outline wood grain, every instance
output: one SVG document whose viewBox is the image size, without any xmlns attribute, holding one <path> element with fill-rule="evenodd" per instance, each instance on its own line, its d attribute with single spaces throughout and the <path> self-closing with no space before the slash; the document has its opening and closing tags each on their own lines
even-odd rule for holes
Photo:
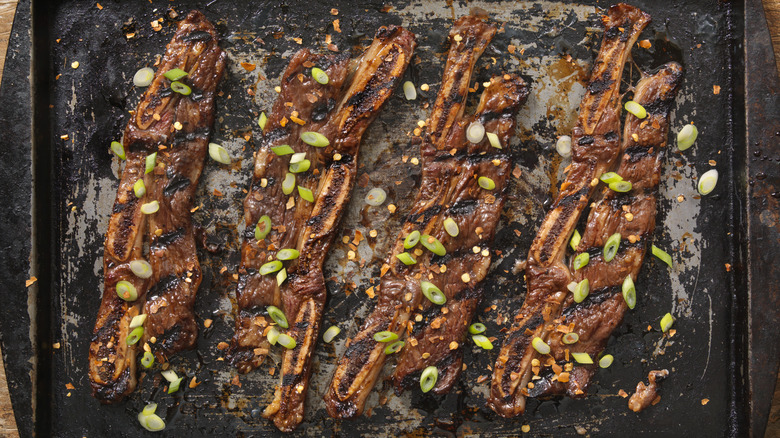
<svg viewBox="0 0 780 438">
<path fill-rule="evenodd" d="M 1 354 L 0 357 L 0 437 L 19 437 L 7 388 L 5 371 Z M 6 52 L 17 2 L 17 0 L 0 0 L 0 80 L 2 75 Z M 780 0 L 764 0 L 764 5 L 775 51 L 775 56 L 777 69 L 775 73 L 780 72 Z M 780 438 L 780 374 L 779 374 L 767 429 L 764 438 Z"/>
</svg>

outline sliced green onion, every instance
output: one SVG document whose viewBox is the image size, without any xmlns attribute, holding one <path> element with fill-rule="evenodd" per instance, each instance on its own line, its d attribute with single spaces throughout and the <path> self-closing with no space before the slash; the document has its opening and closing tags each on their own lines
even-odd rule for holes
<svg viewBox="0 0 780 438">
<path fill-rule="evenodd" d="M 172 90 L 177 93 L 185 96 L 190 95 L 192 91 L 190 87 L 185 84 L 182 83 L 177 81 L 175 81 L 170 84 L 171 91 Z"/>
<path fill-rule="evenodd" d="M 438 287 L 431 283 L 426 281 L 421 281 L 420 285 L 423 293 L 426 298 L 435 304 L 439 305 L 443 305 L 447 301 L 446 297 L 443 293 Z"/>
<path fill-rule="evenodd" d="M 640 119 L 643 119 L 647 117 L 647 113 L 644 107 L 640 104 L 632 100 L 625 103 L 624 109 L 635 116 Z"/>
<path fill-rule="evenodd" d="M 258 125 L 262 131 L 265 128 L 268 118 L 264 112 L 261 112 L 261 113 L 258 120 Z"/>
<path fill-rule="evenodd" d="M 266 309 L 269 315 L 276 324 L 281 327 L 287 329 L 289 326 L 287 319 L 282 310 L 275 306 L 267 306 Z"/>
<path fill-rule="evenodd" d="M 598 363 L 600 368 L 608 368 L 612 364 L 614 359 L 612 355 L 608 354 L 606 354 L 600 358 Z"/>
<path fill-rule="evenodd" d="M 255 236 L 256 240 L 263 240 L 269 233 L 271 231 L 272 225 L 270 217 L 266 215 L 260 216 L 260 218 L 256 226 L 255 231 Z"/>
<path fill-rule="evenodd" d="M 134 329 L 140 327 L 142 327 L 147 318 L 147 314 L 141 314 L 133 317 L 129 325 L 129 328 Z"/>
<path fill-rule="evenodd" d="M 401 348 L 405 345 L 405 341 L 396 341 L 386 346 L 384 351 L 386 355 L 394 354 L 395 353 L 401 350 Z"/>
<path fill-rule="evenodd" d="M 153 272 L 151 265 L 147 261 L 143 260 L 132 260 L 129 264 L 131 270 L 137 277 L 145 279 L 150 278 Z"/>
<path fill-rule="evenodd" d="M 329 343 L 333 341 L 337 335 L 341 332 L 341 330 L 337 325 L 336 327 L 335 325 L 330 327 L 324 332 L 323 336 L 323 340 L 325 343 Z"/>
<path fill-rule="evenodd" d="M 608 238 L 603 250 L 603 257 L 605 262 L 609 262 L 614 259 L 618 251 L 621 241 L 621 233 L 615 233 Z"/>
<path fill-rule="evenodd" d="M 636 304 L 636 291 L 634 283 L 631 276 L 629 274 L 624 280 L 622 284 L 622 295 L 627 305 L 630 309 L 634 309 Z"/>
<path fill-rule="evenodd" d="M 112 141 L 110 147 L 113 153 L 117 155 L 117 157 L 121 159 L 121 160 L 125 160 L 126 156 L 123 145 L 119 142 L 116 141 Z"/>
<path fill-rule="evenodd" d="M 446 254 L 446 250 L 439 240 L 432 236 L 426 234 L 422 234 L 420 239 L 420 243 L 427 249 L 435 254 L 439 256 L 443 256 Z"/>
<path fill-rule="evenodd" d="M 670 255 L 668 253 L 654 245 L 653 244 L 651 248 L 652 250 L 652 254 L 664 262 L 670 267 L 672 267 L 672 259 Z"/>
<path fill-rule="evenodd" d="M 580 352 L 572 352 L 571 355 L 575 360 L 577 362 L 583 364 L 592 364 L 594 363 L 590 355 L 586 353 Z"/>
<path fill-rule="evenodd" d="M 660 322 L 661 330 L 664 332 L 668 331 L 674 323 L 674 319 L 673 317 L 670 313 L 666 313 L 662 318 Z"/>
<path fill-rule="evenodd" d="M 145 351 L 141 360 L 141 363 L 143 367 L 147 369 L 151 367 L 154 363 L 155 359 L 153 354 L 149 351 Z"/>
<path fill-rule="evenodd" d="M 280 286 L 286 281 L 287 277 L 287 273 L 286 269 L 283 268 L 277 273 L 276 277 L 277 285 Z"/>
<path fill-rule="evenodd" d="M 285 145 L 272 146 L 271 149 L 277 156 L 282 156 L 295 153 L 291 146 L 285 144 Z"/>
<path fill-rule="evenodd" d="M 482 333 L 486 331 L 486 327 L 484 324 L 480 323 L 474 323 L 469 326 L 469 333 L 474 334 L 478 334 Z"/>
<path fill-rule="evenodd" d="M 535 350 L 539 353 L 543 355 L 549 354 L 551 349 L 549 345 L 543 341 L 540 337 L 534 337 L 532 341 L 532 345 Z"/>
<path fill-rule="evenodd" d="M 272 326 L 266 335 L 267 339 L 271 345 L 276 345 L 277 342 L 280 335 L 280 333 L 276 326 Z"/>
<path fill-rule="evenodd" d="M 562 338 L 563 343 L 569 345 L 576 343 L 579 339 L 579 335 L 574 332 L 570 332 L 563 335 Z"/>
<path fill-rule="evenodd" d="M 181 382 L 183 381 L 184 377 L 181 377 L 176 380 L 172 382 L 170 382 L 167 393 L 170 394 L 177 392 L 179 390 Z"/>
<path fill-rule="evenodd" d="M 154 152 L 146 157 L 145 162 L 145 174 L 147 174 L 153 171 L 156 165 L 157 152 Z"/>
<path fill-rule="evenodd" d="M 306 153 L 305 152 L 302 152 L 298 153 L 294 153 L 290 159 L 290 163 L 292 164 L 297 163 L 304 161 L 306 157 Z"/>
<path fill-rule="evenodd" d="M 281 261 L 277 260 L 273 260 L 264 264 L 260 267 L 259 272 L 262 275 L 268 275 L 276 272 L 282 269 L 283 265 Z"/>
<path fill-rule="evenodd" d="M 284 261 L 297 259 L 300 256 L 300 252 L 298 250 L 291 248 L 286 248 L 279 251 L 276 256 L 277 259 Z"/>
<path fill-rule="evenodd" d="M 365 202 L 369 205 L 374 206 L 378 206 L 382 204 L 386 199 L 386 192 L 382 188 L 376 187 L 368 191 L 365 197 Z"/>
<path fill-rule="evenodd" d="M 301 198 L 309 202 L 314 202 L 314 197 L 313 192 L 309 189 L 302 186 L 298 186 L 297 188 L 299 194 Z"/>
<path fill-rule="evenodd" d="M 128 281 L 122 280 L 117 283 L 115 288 L 118 296 L 122 299 L 126 301 L 133 301 L 137 299 L 138 293 L 134 285 Z"/>
<path fill-rule="evenodd" d="M 161 371 L 161 375 L 170 383 L 175 381 L 179 378 L 175 371 L 168 369 L 170 370 L 165 370 Z"/>
<path fill-rule="evenodd" d="M 165 427 L 165 423 L 158 415 L 154 414 L 144 414 L 140 412 L 137 417 L 139 422 L 144 429 L 154 432 L 163 430 Z"/>
<path fill-rule="evenodd" d="M 230 156 L 226 149 L 220 145 L 215 143 L 209 143 L 208 148 L 209 146 L 209 154 L 212 159 L 220 163 L 225 164 L 230 164 L 231 160 Z"/>
<path fill-rule="evenodd" d="M 472 336 L 472 339 L 475 344 L 485 350 L 491 350 L 493 349 L 493 345 L 491 341 L 485 336 L 481 334 L 477 334 Z"/>
<path fill-rule="evenodd" d="M 294 174 L 288 172 L 285 177 L 282 183 L 282 190 L 285 195 L 290 195 L 293 191 L 296 185 L 296 178 Z"/>
<path fill-rule="evenodd" d="M 154 201 L 147 203 L 142 204 L 140 209 L 142 213 L 147 214 L 151 214 L 155 213 L 160 210 L 159 209 L 159 205 L 158 201 L 154 200 Z"/>
<path fill-rule="evenodd" d="M 414 230 L 409 234 L 406 237 L 404 241 L 404 245 L 403 245 L 405 249 L 410 249 L 417 245 L 420 239 L 421 234 L 418 230 Z"/>
<path fill-rule="evenodd" d="M 485 132 L 491 146 L 498 149 L 502 149 L 501 143 L 499 138 L 497 134 L 489 132 Z"/>
<path fill-rule="evenodd" d="M 573 264 L 574 270 L 578 270 L 586 266 L 589 262 L 589 254 L 588 252 L 584 252 L 577 255 L 574 259 Z"/>
<path fill-rule="evenodd" d="M 423 371 L 420 380 L 420 387 L 423 393 L 426 393 L 433 389 L 436 384 L 438 377 L 438 369 L 434 366 L 427 366 Z"/>
<path fill-rule="evenodd" d="M 444 220 L 443 224 L 444 228 L 448 235 L 452 237 L 457 237 L 459 234 L 459 228 L 457 224 L 454 219 L 450 218 L 448 218 Z"/>
<path fill-rule="evenodd" d="M 485 135 L 485 129 L 483 124 L 477 121 L 473 121 L 468 127 L 466 131 L 466 138 L 472 143 L 480 143 L 483 139 Z"/>
<path fill-rule="evenodd" d="M 134 75 L 133 80 L 133 84 L 138 87 L 145 87 L 149 86 L 152 82 L 154 77 L 154 69 L 147 67 L 145 67 L 138 70 Z"/>
<path fill-rule="evenodd" d="M 679 150 L 683 151 L 689 148 L 693 145 L 696 140 L 698 136 L 698 131 L 695 125 L 691 124 L 687 124 L 677 133 L 677 145 Z"/>
<path fill-rule="evenodd" d="M 280 333 L 276 342 L 287 349 L 293 349 L 295 348 L 297 344 L 295 340 L 295 339 L 284 333 Z"/>
<path fill-rule="evenodd" d="M 410 254 L 406 252 L 402 252 L 402 253 L 396 255 L 396 258 L 406 265 L 408 266 L 417 263 L 416 259 Z"/>
<path fill-rule="evenodd" d="M 319 68 L 315 67 L 311 70 L 312 77 L 319 83 L 323 85 L 328 84 L 329 80 L 329 78 L 326 72 Z"/>
<path fill-rule="evenodd" d="M 310 160 L 306 159 L 303 160 L 299 162 L 291 163 L 289 167 L 289 171 L 292 173 L 300 173 L 308 171 L 310 168 L 311 164 Z"/>
<path fill-rule="evenodd" d="M 563 135 L 558 138 L 556 142 L 556 150 L 562 157 L 567 158 L 571 156 L 572 142 L 571 137 L 567 135 Z"/>
<path fill-rule="evenodd" d="M 330 144 L 329 140 L 323 135 L 317 132 L 312 131 L 309 131 L 301 133 L 300 137 L 303 142 L 309 145 L 316 147 L 325 147 Z"/>
<path fill-rule="evenodd" d="M 567 289 L 571 292 L 574 293 L 575 290 L 578 283 L 576 281 L 572 281 L 566 285 Z"/>
<path fill-rule="evenodd" d="M 702 195 L 707 195 L 713 191 L 717 183 L 718 179 L 718 171 L 715 169 L 711 169 L 700 176 L 698 184 L 698 192 Z"/>
<path fill-rule="evenodd" d="M 373 339 L 378 342 L 384 343 L 396 341 L 398 339 L 398 335 L 396 333 L 389 331 L 381 331 L 373 334 Z"/>
<path fill-rule="evenodd" d="M 480 176 L 478 179 L 478 183 L 481 188 L 488 190 L 494 190 L 495 188 L 495 182 L 490 178 L 484 176 Z"/>
<path fill-rule="evenodd" d="M 587 278 L 580 281 L 575 289 L 574 294 L 574 300 L 576 303 L 580 303 L 585 300 L 585 299 L 589 294 L 589 281 Z"/>
<path fill-rule="evenodd" d="M 623 181 L 623 178 L 618 174 L 614 172 L 607 172 L 602 174 L 599 178 L 601 181 L 607 184 L 610 184 L 614 182 L 618 182 Z"/>
<path fill-rule="evenodd" d="M 158 407 L 157 403 L 149 403 L 143 408 L 142 413 L 144 415 L 150 415 L 155 413 L 156 411 L 157 405 Z"/>
<path fill-rule="evenodd" d="M 188 74 L 188 73 L 178 68 L 174 68 L 164 73 L 164 77 L 170 80 L 171 81 L 177 81 L 189 75 Z"/>
<path fill-rule="evenodd" d="M 127 345 L 134 345 L 140 340 L 144 333 L 144 328 L 142 327 L 135 327 L 126 338 L 126 341 L 125 339 Z"/>
<path fill-rule="evenodd" d="M 403 87 L 403 91 L 406 99 L 409 100 L 414 100 L 417 98 L 417 94 L 415 86 L 411 81 L 405 81 L 402 87 Z"/>
<path fill-rule="evenodd" d="M 581 240 L 581 236 L 578 230 L 575 229 L 572 235 L 570 242 L 570 246 L 573 250 L 577 251 L 576 250 Z"/>
<path fill-rule="evenodd" d="M 143 179 L 140 179 L 135 182 L 133 189 L 134 193 L 137 198 L 142 198 L 146 193 L 146 188 Z"/>
<path fill-rule="evenodd" d="M 624 193 L 630 191 L 632 188 L 632 183 L 629 181 L 616 181 L 618 182 L 613 182 L 608 184 L 608 187 L 612 190 L 616 192 Z"/>
</svg>

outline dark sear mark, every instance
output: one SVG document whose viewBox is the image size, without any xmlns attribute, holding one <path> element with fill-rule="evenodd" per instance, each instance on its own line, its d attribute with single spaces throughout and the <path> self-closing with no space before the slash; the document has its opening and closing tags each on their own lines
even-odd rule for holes
<svg viewBox="0 0 780 438">
<path fill-rule="evenodd" d="M 623 4 L 611 6 L 603 20 L 606 30 L 587 88 L 589 92 L 582 98 L 578 123 L 572 134 L 572 164 L 552 209 L 548 212 L 539 229 L 529 252 L 526 270 L 527 294 L 513 326 L 508 332 L 495 363 L 488 405 L 501 416 L 514 417 L 524 412 L 528 387 L 533 368 L 532 361 L 540 356 L 531 345 L 531 340 L 536 337 L 546 340 L 562 311 L 563 302 L 572 297 L 567 288 L 574 276 L 580 275 L 583 269 L 574 274 L 565 263 L 565 254 L 569 239 L 590 198 L 595 195 L 599 176 L 611 168 L 620 156 L 621 146 L 615 133 L 619 132 L 621 96 L 619 88 L 626 60 L 634 43 L 643 29 L 650 22 L 650 17 L 639 9 Z M 533 325 L 528 322 L 543 315 L 543 320 Z M 582 247 L 603 246 L 601 242 Z M 592 289 L 599 288 L 598 284 L 591 284 Z"/>
<path fill-rule="evenodd" d="M 118 403 L 136 388 L 136 351 L 148 342 L 161 360 L 182 349 L 193 347 L 197 334 L 193 310 L 195 294 L 201 279 L 190 219 L 190 209 L 207 148 L 207 136 L 213 121 L 213 96 L 224 69 L 226 57 L 218 46 L 215 30 L 201 13 L 193 11 L 181 22 L 160 63 L 151 86 L 147 89 L 125 131 L 124 142 L 127 155 L 106 235 L 104 258 L 104 291 L 89 352 L 89 376 L 93 395 L 103 403 Z M 199 93 L 198 100 L 171 92 L 168 80 L 162 75 L 176 66 L 189 71 L 188 82 Z M 126 342 L 132 317 L 142 313 L 147 313 L 143 340 L 130 347 Z M 130 270 L 130 261 L 148 259 L 154 275 L 148 279 L 140 279 Z M 127 302 L 117 297 L 116 286 L 119 281 L 129 281 L 139 294 L 136 300 Z M 145 174 L 145 160 L 147 153 L 158 152 L 157 166 L 152 173 Z M 148 191 L 141 200 L 134 196 L 133 185 L 142 178 Z M 148 215 L 141 213 L 141 204 L 158 201 L 160 208 L 156 213 Z M 184 133 L 172 135 L 175 120 L 182 124 Z M 148 258 L 143 255 L 144 241 L 152 241 Z M 163 151 L 158 148 L 173 143 L 173 147 Z M 157 342 L 149 342 L 153 336 Z"/>
<path fill-rule="evenodd" d="M 356 178 L 358 150 L 362 136 L 398 84 L 410 60 L 416 43 L 413 34 L 397 26 L 381 27 L 372 44 L 361 57 L 354 72 L 349 72 L 350 60 L 347 54 L 323 56 L 302 49 L 293 57 L 283 75 L 280 94 L 272 109 L 260 139 L 261 148 L 256 152 L 253 181 L 244 203 L 244 213 L 246 228 L 237 293 L 239 312 L 236 319 L 236 329 L 227 357 L 242 373 L 248 372 L 261 364 L 269 349 L 264 330 L 271 321 L 263 315 L 243 311 L 273 305 L 284 311 L 290 327 L 283 332 L 297 342 L 295 347 L 283 352 L 281 379 L 273 400 L 263 413 L 282 431 L 292 431 L 303 419 L 304 403 L 309 383 L 310 365 L 326 297 L 322 266 Z M 305 152 L 312 165 L 308 171 L 295 175 L 296 187 L 310 190 L 315 201 L 311 202 L 299 196 L 297 188 L 288 195 L 284 194 L 282 183 L 288 175 L 289 155 L 277 156 L 270 148 L 287 144 L 295 153 Z M 283 248 L 294 248 L 300 252 L 299 258 L 285 263 L 286 280 L 279 286 L 275 275 L 260 276 L 259 269 Z M 302 132 L 317 132 L 330 141 L 326 147 L 312 147 L 300 139 Z M 260 241 L 253 234 L 259 220 L 265 216 L 269 217 L 271 228 Z M 325 86 L 311 77 L 311 69 L 315 66 L 325 71 L 329 80 Z"/>
<path fill-rule="evenodd" d="M 475 308 L 481 297 L 481 289 L 474 287 L 486 274 L 491 258 L 465 250 L 475 245 L 487 245 L 492 239 L 504 201 L 503 189 L 506 185 L 512 162 L 498 149 L 491 147 L 486 138 L 477 145 L 465 140 L 465 127 L 472 121 L 486 115 L 486 130 L 497 134 L 506 148 L 513 133 L 515 114 L 527 96 L 526 84 L 516 75 L 495 76 L 484 93 L 474 116 L 463 116 L 466 95 L 475 64 L 496 32 L 496 28 L 470 15 L 458 20 L 450 31 L 450 49 L 441 87 L 421 143 L 422 181 L 413 208 L 406 217 L 404 225 L 386 262 L 391 268 L 381 279 L 378 302 L 354 338 L 350 339 L 325 396 L 326 406 L 330 415 L 339 419 L 360 415 L 387 357 L 384 350 L 387 344 L 375 341 L 372 336 L 381 331 L 392 331 L 402 339 L 407 336 L 406 343 L 399 353 L 393 380 L 398 392 L 415 381 L 426 366 L 438 366 L 441 379 L 433 391 L 446 392 L 458 378 L 461 368 L 461 349 L 448 347 L 451 342 L 462 343 L 466 323 L 471 320 Z M 405 251 L 402 241 L 413 231 L 432 235 L 445 246 L 446 256 L 434 256 L 426 249 L 410 267 L 399 263 L 395 255 Z M 421 273 L 431 272 L 431 282 L 439 284 L 447 299 L 447 312 L 423 298 L 420 287 Z M 451 238 L 441 227 L 446 217 L 452 217 L 460 227 L 458 238 Z M 476 175 L 491 177 L 497 186 L 492 192 L 477 186 Z M 428 345 L 426 338 L 434 333 L 444 339 L 435 345 Z M 510 115 L 502 124 L 494 114 Z M 463 273 L 471 276 L 468 285 L 460 279 Z M 412 310 L 422 307 L 416 318 Z M 447 269 L 432 269 L 441 265 Z"/>
</svg>

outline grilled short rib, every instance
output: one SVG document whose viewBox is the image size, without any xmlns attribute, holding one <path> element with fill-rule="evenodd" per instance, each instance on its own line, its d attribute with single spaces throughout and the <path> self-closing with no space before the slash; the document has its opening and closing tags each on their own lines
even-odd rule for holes
<svg viewBox="0 0 780 438">
<path fill-rule="evenodd" d="M 136 350 L 139 345 L 149 346 L 161 362 L 179 350 L 193 347 L 197 334 L 193 311 L 194 297 L 201 279 L 190 219 L 193 197 L 203 165 L 214 114 L 214 92 L 225 68 L 226 56 L 219 47 L 215 29 L 200 12 L 192 11 L 179 26 L 165 53 L 152 83 L 143 96 L 125 131 L 123 141 L 127 157 L 106 235 L 104 258 L 104 291 L 89 351 L 89 375 L 94 396 L 104 403 L 117 403 L 136 387 Z M 151 243 L 149 258 L 153 274 L 148 280 L 137 277 L 130 269 L 130 262 L 143 259 L 144 236 L 148 231 Z M 164 73 L 175 68 L 185 70 L 189 76 L 180 80 L 191 87 L 191 94 L 186 96 L 172 91 Z M 143 341 L 127 346 L 130 321 L 140 313 L 148 314 Z M 117 295 L 116 284 L 123 280 L 132 283 L 137 292 L 136 300 L 126 301 Z M 158 151 L 157 163 L 153 171 L 145 175 L 146 156 Z M 153 201 L 159 202 L 159 210 L 149 216 L 141 212 L 141 205 Z M 132 185 L 143 178 L 147 191 L 141 198 L 136 197 Z"/>
<path fill-rule="evenodd" d="M 566 246 L 583 211 L 596 191 L 599 176 L 612 168 L 620 154 L 620 113 L 621 101 L 620 86 L 625 63 L 638 36 L 650 20 L 649 15 L 634 7 L 624 4 L 611 6 L 603 21 L 605 28 L 602 44 L 591 74 L 586 93 L 581 103 L 578 124 L 573 130 L 572 141 L 573 162 L 552 208 L 544 219 L 530 249 L 526 269 L 527 293 L 524 303 L 507 334 L 494 367 L 488 405 L 501 416 L 511 417 L 524 413 L 527 388 L 534 367 L 532 361 L 541 357 L 531 344 L 535 336 L 546 340 L 555 328 L 552 322 L 561 315 L 563 301 L 570 294 L 566 286 L 574 279 L 565 261 Z"/>
<path fill-rule="evenodd" d="M 484 277 L 490 264 L 490 254 L 473 253 L 473 246 L 484 248 L 491 241 L 504 203 L 506 183 L 511 169 L 510 159 L 502 150 L 491 147 L 487 138 L 476 144 L 465 141 L 465 131 L 473 119 L 483 123 L 487 131 L 497 133 L 501 143 L 507 148 L 514 129 L 514 116 L 528 94 L 524 81 L 515 75 L 496 76 L 482 96 L 476 115 L 463 118 L 465 102 L 475 64 L 496 32 L 494 27 L 475 17 L 463 17 L 456 22 L 449 34 L 450 48 L 441 88 L 422 137 L 422 182 L 413 207 L 387 260 L 390 269 L 381 280 L 378 303 L 355 337 L 350 339 L 325 396 L 327 409 L 332 417 L 348 418 L 360 415 L 385 361 L 385 344 L 372 338 L 379 331 L 390 331 L 402 338 L 408 333 L 409 338 L 401 353 L 394 379 L 400 391 L 428 365 L 439 366 L 442 379 L 433 391 L 446 392 L 460 373 L 461 348 L 449 349 L 451 342 L 462 343 L 464 331 L 481 296 L 478 284 Z M 446 249 L 446 255 L 440 257 L 423 250 L 413 254 L 417 263 L 408 266 L 400 262 L 396 256 L 404 251 L 404 238 L 414 231 L 437 238 Z M 439 285 L 448 300 L 442 308 L 423 298 L 420 285 L 421 278 Z M 452 218 L 458 224 L 459 234 L 455 239 L 444 233 L 443 222 L 444 218 Z M 491 191 L 478 187 L 477 176 L 485 176 L 494 180 L 496 188 Z M 436 336 L 437 342 L 429 342 L 428 338 Z M 463 274 L 469 275 L 468 281 L 463 281 Z"/>
</svg>

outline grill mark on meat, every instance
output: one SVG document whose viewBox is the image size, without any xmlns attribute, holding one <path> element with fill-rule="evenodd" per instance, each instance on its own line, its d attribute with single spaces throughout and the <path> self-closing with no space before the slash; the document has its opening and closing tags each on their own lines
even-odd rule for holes
<svg viewBox="0 0 780 438">
<path fill-rule="evenodd" d="M 539 355 L 530 345 L 530 340 L 537 336 L 545 340 L 549 334 L 548 324 L 538 324 L 529 335 L 523 327 L 528 327 L 528 320 L 541 315 L 545 321 L 552 321 L 560 315 L 562 302 L 569 294 L 566 286 L 572 281 L 572 274 L 564 262 L 565 251 L 571 235 L 596 186 L 590 183 L 612 166 L 619 156 L 620 146 L 617 134 L 620 127 L 620 95 L 619 88 L 625 63 L 632 46 L 645 26 L 649 23 L 651 17 L 638 9 L 622 3 L 611 7 L 603 20 L 606 30 L 587 88 L 589 92 L 583 97 L 577 126 L 572 131 L 572 164 L 552 209 L 547 213 L 531 246 L 526 269 L 527 293 L 518 319 L 508 333 L 495 363 L 488 405 L 501 416 L 513 417 L 524 412 L 526 387 L 531 377 L 531 361 Z"/>
<path fill-rule="evenodd" d="M 457 21 L 450 33 L 451 46 L 445 70 L 445 76 L 421 144 L 421 154 L 423 158 L 421 187 L 412 211 L 407 215 L 404 226 L 387 261 L 391 268 L 381 281 L 378 303 L 355 337 L 349 340 L 347 350 L 341 359 L 325 397 L 326 405 L 331 416 L 345 418 L 360 415 L 386 359 L 384 345 L 373 340 L 373 334 L 385 330 L 393 331 L 403 339 L 405 329 L 414 332 L 414 325 L 408 326 L 411 310 L 422 303 L 424 319 L 416 326 L 422 334 L 432 319 L 443 316 L 442 308 L 421 302 L 419 276 L 435 264 L 446 266 L 448 275 L 458 275 L 469 270 L 464 267 L 473 267 L 471 284 L 443 281 L 438 278 L 448 299 L 450 330 L 443 330 L 448 338 L 462 340 L 463 322 L 470 320 L 482 292 L 473 285 L 483 278 L 490 259 L 464 251 L 478 242 L 491 240 L 495 229 L 495 222 L 503 204 L 503 189 L 510 170 L 509 158 L 485 141 L 478 145 L 466 145 L 464 128 L 472 118 L 461 123 L 464 101 L 475 62 L 495 33 L 495 28 L 473 17 L 464 17 Z M 506 75 L 506 79 L 494 78 L 480 102 L 477 114 L 514 114 L 527 95 L 525 85 L 519 77 Z M 403 250 L 403 238 L 414 230 L 433 235 L 445 245 L 448 253 L 442 257 L 425 252 L 415 265 L 405 266 L 394 257 Z M 450 352 L 448 339 L 442 342 L 447 352 L 430 358 L 430 362 L 440 366 L 440 381 L 434 391 L 444 392 L 450 388 L 460 373 L 460 348 Z M 406 351 L 418 351 L 408 342 L 401 353 L 395 377 L 396 391 L 400 390 L 427 365 L 420 362 L 404 365 Z M 461 230 L 458 240 L 446 237 L 442 228 L 443 213 L 449 211 L 460 212 L 455 218 Z M 497 189 L 491 195 L 491 204 L 485 202 L 485 191 L 476 185 L 476 174 L 494 177 Z M 501 125 L 501 142 L 507 144 L 513 128 L 513 122 L 499 124 L 499 119 L 492 116 L 486 130 L 493 132 Z M 485 228 L 478 238 L 474 229 L 479 224 Z M 470 215 L 488 217 L 483 224 Z M 462 37 L 462 43 L 454 43 L 453 38 L 456 34 Z M 490 161 L 495 159 L 502 160 L 497 167 Z M 487 156 L 479 156 L 478 152 L 485 152 Z"/>
<path fill-rule="evenodd" d="M 149 311 L 146 307 L 150 286 L 155 285 L 155 295 L 173 300 L 169 307 L 179 315 L 173 318 L 180 332 L 188 332 L 192 343 L 196 332 L 192 309 L 192 300 L 200 280 L 199 270 L 193 276 L 189 302 L 172 289 L 160 290 L 160 279 L 176 271 L 164 268 L 178 265 L 187 259 L 183 251 L 170 253 L 163 264 L 157 258 L 183 239 L 165 240 L 180 227 L 190 234 L 192 256 L 197 264 L 189 218 L 190 205 L 205 154 L 199 158 L 188 153 L 188 142 L 201 142 L 204 148 L 213 118 L 213 93 L 224 69 L 226 57 L 218 47 L 214 28 L 200 12 L 193 11 L 181 22 L 165 53 L 151 85 L 145 92 L 125 130 L 123 140 L 127 155 L 105 240 L 104 265 L 104 290 L 89 350 L 89 376 L 93 395 L 103 403 L 117 403 L 136 388 L 136 351 L 144 342 L 129 347 L 125 342 L 132 317 Z M 162 74 L 173 68 L 182 68 L 190 73 L 185 80 L 202 95 L 196 105 L 190 98 L 171 92 L 168 81 Z M 151 244 L 150 260 L 154 275 L 146 280 L 136 277 L 129 268 L 130 261 L 143 259 L 143 246 L 146 232 L 154 233 L 159 228 L 162 235 L 150 234 L 150 238 L 157 239 L 158 245 Z M 176 146 L 161 152 L 158 160 L 165 166 L 174 167 L 190 184 L 165 178 L 165 172 L 158 168 L 151 174 L 145 174 L 145 158 L 148 153 L 158 151 L 158 146 L 170 145 L 174 141 Z M 168 355 L 180 346 L 156 330 L 165 325 L 164 311 L 156 315 L 149 314 L 145 326 L 145 336 L 156 336 L 160 341 L 158 348 Z M 132 302 L 125 302 L 116 294 L 116 284 L 122 280 L 131 282 L 138 292 L 138 298 Z M 185 132 L 193 132 L 197 138 L 179 142 L 179 134 L 171 136 L 173 123 L 178 120 L 183 124 Z M 155 200 L 161 203 L 160 212 L 147 216 L 140 211 L 141 204 Z M 134 197 L 133 184 L 142 178 L 147 186 L 147 194 L 141 199 Z M 176 226 L 161 227 L 158 218 L 167 215 Z M 171 183 L 170 194 L 163 198 L 162 187 Z M 183 153 L 175 152 L 182 147 Z"/>
<path fill-rule="evenodd" d="M 304 79 L 304 85 L 297 85 L 298 79 L 283 83 L 281 98 L 291 101 L 303 120 L 310 120 L 315 102 L 306 100 L 301 90 L 307 81 L 325 94 L 324 99 L 335 99 L 336 105 L 321 121 L 306 125 L 302 130 L 319 132 L 331 141 L 327 148 L 313 148 L 299 141 L 299 128 L 293 126 L 288 135 L 277 139 L 297 151 L 313 152 L 312 166 L 319 170 L 320 179 L 299 175 L 298 183 L 312 190 L 316 198 L 313 204 L 299 198 L 292 209 L 285 209 L 287 197 L 280 195 L 279 184 L 248 194 L 245 206 L 246 225 L 253 227 L 264 208 L 281 210 L 268 210 L 275 228 L 263 241 L 274 243 L 275 248 L 297 248 L 302 255 L 287 267 L 288 280 L 280 286 L 249 288 L 254 279 L 241 283 L 248 287 L 238 290 L 239 307 L 275 304 L 281 307 L 290 323 L 286 333 L 296 341 L 296 348 L 283 351 L 280 380 L 271 403 L 263 412 L 281 431 L 293 431 L 302 420 L 311 369 L 310 365 L 326 298 L 325 282 L 322 270 L 324 259 L 332 242 L 341 216 L 355 182 L 358 150 L 362 136 L 401 79 L 416 45 L 414 35 L 400 26 L 381 27 L 372 44 L 357 63 L 357 69 L 346 84 L 348 59 L 345 55 L 330 58 L 329 84 L 326 88 L 309 78 Z M 255 180 L 271 173 L 278 179 L 286 173 L 286 161 L 268 154 L 269 143 L 265 142 L 255 161 Z M 244 267 L 256 267 L 276 251 L 253 240 L 244 242 L 242 261 Z M 258 330 L 247 330 L 247 324 L 238 318 L 232 351 L 242 351 L 253 342 L 265 342 Z M 284 101 L 277 101 L 268 124 L 272 129 L 285 114 Z M 309 54 L 298 54 L 288 66 L 288 71 L 295 71 Z M 250 369 L 255 363 L 238 363 L 239 367 Z M 335 153 L 341 154 L 340 160 L 334 158 Z M 297 96 L 290 95 L 295 87 Z M 233 358 L 245 357 L 234 353 Z"/>
</svg>

